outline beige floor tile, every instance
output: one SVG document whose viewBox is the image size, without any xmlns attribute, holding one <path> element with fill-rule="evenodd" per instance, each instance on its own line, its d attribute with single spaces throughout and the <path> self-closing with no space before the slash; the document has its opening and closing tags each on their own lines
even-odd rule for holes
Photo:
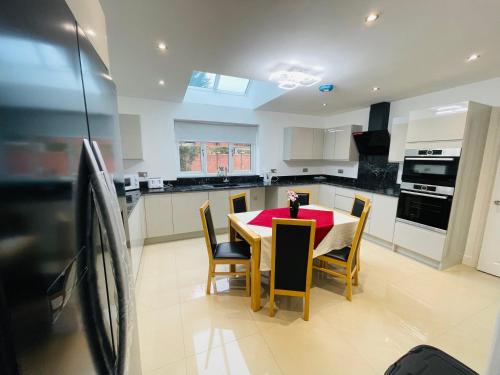
<svg viewBox="0 0 500 375">
<path fill-rule="evenodd" d="M 143 374 L 144 375 L 186 375 L 187 371 L 186 366 L 186 361 L 187 360 L 183 359 L 179 361 L 178 361 L 166 366 L 159 368 L 155 370 L 149 371 Z"/>
<path fill-rule="evenodd" d="M 236 375 L 256 374 L 267 375 L 282 374 L 263 338 L 257 334 L 232 342 L 188 358 L 187 359 L 187 375 L 199 375 L 204 374 L 223 375 L 227 374 Z"/>
<path fill-rule="evenodd" d="M 183 325 L 184 342 L 186 354 L 196 354 L 236 340 L 236 339 L 248 336 L 258 332 L 257 326 L 248 307 L 250 302 L 248 297 L 229 295 L 210 295 L 203 299 L 198 299 L 186 302 L 181 305 L 181 309 Z"/>
<path fill-rule="evenodd" d="M 184 374 L 379 374 L 412 347 L 424 343 L 439 347 L 481 373 L 486 368 L 496 316 L 500 308 L 500 279 L 460 265 L 441 272 L 368 241 L 362 241 L 360 285 L 353 288 L 353 302 L 345 300 L 345 283 L 314 272 L 311 293 L 310 322 L 303 321 L 303 302 L 301 298 L 277 296 L 275 317 L 268 317 L 268 278 L 263 274 L 262 294 L 264 309 L 254 313 L 250 308 L 250 299 L 246 296 L 244 278 L 217 277 L 209 295 L 205 294 L 208 258 L 203 237 L 145 247 L 136 292 L 143 368 L 145 375 Z M 219 241 L 227 241 L 227 236 L 218 236 Z"/>
<path fill-rule="evenodd" d="M 168 308 L 149 310 L 139 306 L 138 311 L 138 316 L 139 338 L 141 349 L 141 360 L 143 369 L 145 372 L 157 369 L 185 358 L 185 354 L 183 342 L 182 323 L 180 312 L 180 305 Z"/>
</svg>

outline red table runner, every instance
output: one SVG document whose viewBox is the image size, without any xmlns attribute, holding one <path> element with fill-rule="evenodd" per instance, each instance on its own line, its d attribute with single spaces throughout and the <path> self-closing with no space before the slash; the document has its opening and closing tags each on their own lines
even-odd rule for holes
<svg viewBox="0 0 500 375">
<path fill-rule="evenodd" d="M 315 248 L 323 239 L 333 227 L 334 223 L 333 211 L 318 210 L 301 208 L 300 207 L 297 219 L 312 219 L 316 220 Z M 267 227 L 272 227 L 272 218 L 290 218 L 290 212 L 289 208 L 276 208 L 274 209 L 268 209 L 264 210 L 260 213 L 252 220 L 247 224 Z"/>
</svg>

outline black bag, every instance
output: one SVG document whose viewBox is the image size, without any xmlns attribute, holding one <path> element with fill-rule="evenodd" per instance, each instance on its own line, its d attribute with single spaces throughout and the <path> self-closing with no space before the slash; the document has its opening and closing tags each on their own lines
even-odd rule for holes
<svg viewBox="0 0 500 375">
<path fill-rule="evenodd" d="M 479 375 L 479 374 L 446 353 L 434 347 L 426 345 L 421 345 L 412 349 L 406 354 L 393 364 L 386 370 L 385 375 Z"/>
</svg>

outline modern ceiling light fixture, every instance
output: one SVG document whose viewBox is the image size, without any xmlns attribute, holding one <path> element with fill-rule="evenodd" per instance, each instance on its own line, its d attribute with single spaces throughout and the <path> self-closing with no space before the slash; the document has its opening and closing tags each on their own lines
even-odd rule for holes
<svg viewBox="0 0 500 375">
<path fill-rule="evenodd" d="M 471 55 L 467 57 L 467 62 L 471 62 L 476 60 L 479 59 L 480 55 L 478 54 L 471 54 Z"/>
<path fill-rule="evenodd" d="M 278 87 L 285 90 L 292 90 L 299 87 L 309 87 L 314 85 L 320 82 L 321 78 L 318 73 L 308 69 L 296 66 L 290 66 L 288 67 L 282 67 L 273 72 L 269 77 L 270 81 L 278 83 Z"/>
<path fill-rule="evenodd" d="M 159 80 L 158 83 L 159 86 L 165 86 L 165 81 L 163 80 Z"/>
<path fill-rule="evenodd" d="M 365 18 L 365 23 L 368 24 L 372 23 L 377 20 L 380 16 L 380 13 L 376 12 L 372 12 L 374 13 L 371 13 L 367 16 Z"/>
<path fill-rule="evenodd" d="M 167 46 L 165 42 L 158 42 L 157 47 L 160 51 L 165 51 L 167 50 Z"/>
<path fill-rule="evenodd" d="M 372 88 L 373 93 L 374 92 L 378 92 L 380 89 L 381 88 L 376 86 Z"/>
</svg>

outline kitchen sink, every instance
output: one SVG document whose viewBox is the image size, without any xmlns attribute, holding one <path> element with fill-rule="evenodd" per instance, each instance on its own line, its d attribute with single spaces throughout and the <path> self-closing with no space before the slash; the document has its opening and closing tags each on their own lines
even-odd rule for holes
<svg viewBox="0 0 500 375">
<path fill-rule="evenodd" d="M 240 185 L 236 183 L 220 183 L 218 184 L 211 184 L 211 186 L 215 188 L 224 187 L 235 187 Z"/>
</svg>

